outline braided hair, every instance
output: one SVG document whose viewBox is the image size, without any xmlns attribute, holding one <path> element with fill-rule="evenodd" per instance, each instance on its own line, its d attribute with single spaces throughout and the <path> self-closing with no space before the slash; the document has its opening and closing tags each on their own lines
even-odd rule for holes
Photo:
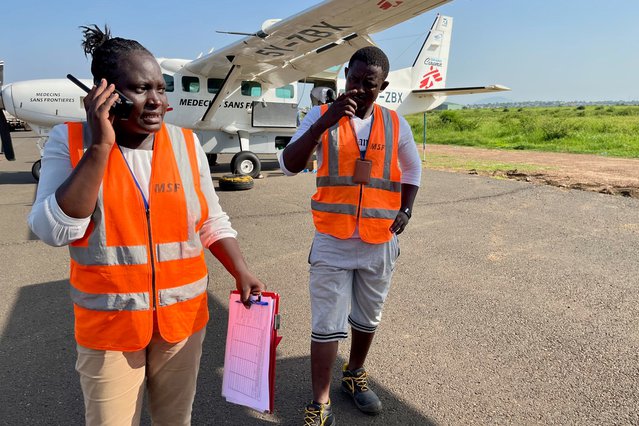
<svg viewBox="0 0 639 426">
<path fill-rule="evenodd" d="M 118 37 L 112 37 L 110 29 L 105 25 L 103 30 L 94 24 L 93 26 L 81 26 L 83 37 L 82 47 L 86 56 L 92 55 L 91 70 L 96 85 L 103 77 L 109 82 L 115 82 L 119 76 L 119 66 L 123 57 L 135 51 L 152 55 L 149 51 L 137 41 Z"/>
</svg>

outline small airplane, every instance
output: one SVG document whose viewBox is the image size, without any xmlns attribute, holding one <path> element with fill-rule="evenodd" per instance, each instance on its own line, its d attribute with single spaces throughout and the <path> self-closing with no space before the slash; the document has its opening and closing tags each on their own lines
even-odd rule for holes
<svg viewBox="0 0 639 426">
<path fill-rule="evenodd" d="M 328 0 L 284 20 L 266 20 L 259 31 L 249 34 L 229 46 L 193 60 L 157 58 L 166 82 L 169 105 L 165 118 L 168 123 L 192 129 L 196 132 L 210 162 L 215 163 L 219 153 L 233 153 L 230 168 L 232 173 L 257 177 L 262 169 L 258 154 L 274 154 L 288 144 L 297 127 L 301 91 L 297 81 L 315 87 L 327 87 L 335 91 L 344 90 L 344 81 L 339 76 L 344 64 L 357 49 L 374 44 L 369 35 L 381 31 L 446 3 L 452 0 L 357 0 L 346 2 L 339 0 Z M 390 84 L 378 99 L 379 103 L 404 115 L 430 110 L 444 102 L 447 95 L 500 91 L 509 89 L 500 85 L 456 88 L 445 88 L 453 18 L 438 15 L 412 67 L 390 72 L 387 79 Z M 28 124 L 41 138 L 37 145 L 42 146 L 51 127 L 67 121 L 82 121 L 86 119 L 82 100 L 85 92 L 66 78 L 15 82 L 1 87 L 0 107 Z M 0 134 L 6 158 L 14 155 L 6 125 L 0 116 Z M 35 178 L 39 178 L 39 162 L 32 169 Z M 82 82 L 90 87 L 93 83 L 89 78 Z"/>
</svg>

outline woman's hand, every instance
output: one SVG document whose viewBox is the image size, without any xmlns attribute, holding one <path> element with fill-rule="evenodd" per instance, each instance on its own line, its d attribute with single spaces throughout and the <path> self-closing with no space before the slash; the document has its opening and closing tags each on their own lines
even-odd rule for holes
<svg viewBox="0 0 639 426">
<path fill-rule="evenodd" d="M 240 298 L 246 307 L 250 307 L 250 296 L 253 295 L 253 296 L 261 294 L 262 292 L 266 290 L 266 285 L 263 283 L 250 272 L 246 271 L 236 278 L 236 287 L 240 294 Z"/>
<path fill-rule="evenodd" d="M 105 79 L 101 79 L 100 83 L 92 88 L 84 99 L 84 105 L 87 116 L 87 121 L 91 130 L 92 140 L 92 145 L 103 146 L 110 150 L 115 142 L 115 132 L 113 126 L 114 115 L 112 114 L 111 109 L 120 96 L 115 91 L 115 86 L 107 83 Z"/>
</svg>

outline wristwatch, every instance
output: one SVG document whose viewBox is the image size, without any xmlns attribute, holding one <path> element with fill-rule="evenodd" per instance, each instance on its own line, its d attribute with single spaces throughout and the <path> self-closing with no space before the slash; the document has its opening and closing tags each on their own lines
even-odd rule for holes
<svg viewBox="0 0 639 426">
<path fill-rule="evenodd" d="M 411 217 L 411 209 L 408 207 L 403 207 L 402 209 L 401 207 L 399 211 L 404 213 L 404 215 L 405 213 L 410 220 Z"/>
</svg>

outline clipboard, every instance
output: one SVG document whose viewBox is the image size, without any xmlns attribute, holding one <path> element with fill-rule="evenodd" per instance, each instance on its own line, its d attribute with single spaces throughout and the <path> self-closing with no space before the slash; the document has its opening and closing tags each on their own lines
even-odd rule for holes
<svg viewBox="0 0 639 426">
<path fill-rule="evenodd" d="M 280 323 L 279 306 L 280 297 L 278 293 L 272 292 L 263 292 L 262 295 L 272 298 L 274 302 L 274 310 L 273 321 L 271 329 L 272 334 L 270 341 L 270 354 L 269 377 L 269 395 L 270 399 L 269 408 L 269 413 L 273 414 L 274 408 L 275 385 L 276 357 L 276 349 L 282 338 L 279 334 Z"/>
<path fill-rule="evenodd" d="M 237 404 L 247 406 L 261 412 L 273 413 L 274 409 L 276 356 L 276 349 L 281 339 L 278 332 L 280 324 L 279 307 L 279 294 L 272 292 L 263 292 L 247 311 L 239 300 L 239 292 L 235 290 L 230 292 L 229 307 L 229 321 L 225 355 L 225 361 L 222 394 L 227 401 Z M 241 357 L 242 368 L 246 368 L 246 358 L 256 359 L 258 363 L 256 369 L 242 370 L 234 370 L 240 367 L 233 361 Z M 236 328 L 252 328 L 255 320 L 256 329 L 268 331 L 268 337 L 253 330 L 250 336 L 241 335 Z M 233 322 L 233 310 L 238 315 L 243 315 L 249 317 L 243 319 L 241 324 Z M 266 378 L 268 382 L 268 404 L 264 394 Z M 260 313 L 254 309 L 268 309 L 267 313 Z M 269 302 L 263 302 L 262 297 L 270 298 Z M 247 345 L 246 352 L 242 352 L 242 345 Z M 255 355 L 256 347 L 259 347 L 259 355 Z M 264 318 L 268 314 L 270 318 Z"/>
</svg>

